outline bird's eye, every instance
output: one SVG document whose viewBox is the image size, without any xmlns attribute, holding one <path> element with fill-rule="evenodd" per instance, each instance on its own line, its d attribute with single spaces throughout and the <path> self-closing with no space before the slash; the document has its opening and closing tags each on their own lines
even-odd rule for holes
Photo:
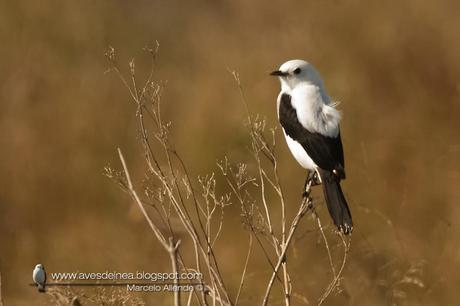
<svg viewBox="0 0 460 306">
<path fill-rule="evenodd" d="M 302 71 L 301 70 L 300 68 L 296 68 L 293 72 L 295 73 L 293 74 L 298 74 Z"/>
</svg>

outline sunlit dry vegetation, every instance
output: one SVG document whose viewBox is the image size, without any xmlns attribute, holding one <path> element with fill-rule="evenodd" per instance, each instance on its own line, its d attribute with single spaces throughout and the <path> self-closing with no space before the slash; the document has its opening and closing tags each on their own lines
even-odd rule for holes
<svg viewBox="0 0 460 306">
<path fill-rule="evenodd" d="M 152 149 L 157 155 L 170 151 L 173 172 L 163 155 L 159 167 L 175 177 L 194 223 L 201 232 L 190 191 L 200 198 L 201 216 L 214 213 L 208 228 L 229 299 L 242 305 L 260 304 L 273 271 L 256 238 L 256 232 L 267 249 L 274 266 L 282 237 L 280 196 L 268 179 L 276 184 L 271 160 L 259 151 L 260 167 L 253 146 L 254 129 L 262 128 L 266 143 L 275 146 L 279 181 L 284 197 L 286 234 L 300 207 L 305 173 L 290 156 L 277 125 L 275 101 L 280 85 L 266 74 L 288 58 L 306 58 L 319 69 L 332 98 L 339 101 L 343 116 L 341 131 L 344 145 L 347 175 L 343 185 L 356 224 L 339 285 L 327 298 L 323 305 L 444 305 L 456 303 L 455 284 L 460 282 L 458 244 L 460 209 L 460 135 L 459 128 L 460 22 L 458 1 L 297 1 L 285 2 L 245 1 L 70 1 L 0 1 L 0 68 L 1 125 L 0 252 L 1 291 L 4 305 L 49 304 L 50 295 L 40 295 L 28 285 L 33 267 L 40 261 L 49 271 L 171 271 L 170 259 L 137 205 L 102 174 L 108 163 L 126 189 L 127 179 L 116 148 L 120 148 L 133 184 L 154 224 L 162 223 L 150 201 L 160 208 L 158 188 L 164 188 L 146 166 L 144 141 L 139 124 L 138 105 L 103 57 L 108 45 L 117 49 L 117 66 L 132 88 L 130 59 L 134 62 L 139 95 L 151 72 L 149 52 L 141 49 L 149 42 L 157 40 L 162 44 L 151 80 L 157 87 L 149 88 L 148 95 L 161 90 L 161 115 L 171 145 L 166 151 L 159 142 Z M 301 220 L 288 249 L 287 264 L 292 286 L 292 305 L 317 304 L 335 276 L 329 261 L 333 262 L 337 273 L 342 264 L 344 245 L 331 224 L 317 187 L 313 187 L 311 195 L 318 219 L 309 210 Z M 172 205 L 170 224 L 180 251 L 193 249 L 195 243 Z M 241 205 L 224 174 L 232 175 L 231 182 L 244 173 L 248 181 L 244 186 L 256 204 Z M 270 304 L 285 304 L 282 266 L 270 294 Z M 152 293 L 135 296 L 147 304 L 172 304 L 173 294 Z M 266 171 L 266 201 L 277 243 L 268 230 L 259 169 Z M 196 267 L 195 253 L 186 253 L 179 269 Z M 235 77 L 229 71 L 237 70 L 251 117 L 251 123 Z M 160 229 L 167 245 L 170 237 L 168 224 Z M 145 128 L 155 143 L 153 120 Z M 62 295 L 66 302 L 82 291 Z M 329 247 L 317 225 L 320 219 Z M 213 291 L 213 282 L 207 275 L 205 280 Z M 178 152 L 185 168 L 173 153 Z M 203 217 L 204 234 L 208 225 Z M 205 238 L 200 246 L 206 251 Z"/>
<path fill-rule="evenodd" d="M 144 185 L 140 194 L 134 185 L 122 150 L 118 149 L 122 172 L 106 166 L 105 175 L 112 179 L 129 194 L 142 213 L 155 237 L 169 255 L 171 272 L 200 272 L 203 278 L 191 282 L 195 287 L 199 286 L 200 290 L 190 291 L 186 300 L 179 290 L 173 293 L 173 303 L 178 306 L 185 300 L 190 304 L 237 305 L 246 295 L 263 297 L 260 302 L 265 306 L 269 303 L 273 285 L 277 280 L 281 285 L 285 305 L 291 305 L 293 283 L 288 267 L 288 249 L 303 216 L 309 211 L 317 223 L 328 255 L 332 280 L 318 300 L 318 305 L 323 304 L 330 294 L 340 289 L 340 283 L 351 241 L 338 232 L 344 247 L 340 268 L 336 270 L 326 236 L 310 195 L 312 181 L 308 181 L 297 212 L 292 221 L 287 219 L 284 191 L 280 182 L 274 129 L 267 135 L 265 121 L 250 113 L 238 73 L 232 72 L 247 112 L 247 123 L 250 139 L 250 154 L 253 158 L 254 167 L 250 167 L 244 162 L 233 164 L 226 157 L 216 164 L 220 170 L 219 177 L 213 173 L 195 179 L 191 177 L 181 156 L 174 146 L 169 135 L 172 123 L 163 120 L 161 110 L 162 86 L 152 80 L 159 46 L 158 42 L 155 48 L 145 48 L 152 60 L 150 74 L 141 87 L 137 80 L 135 59 L 129 63 L 129 78 L 125 77 L 120 71 L 113 46 L 105 53 L 111 65 L 110 70 L 117 74 L 135 103 L 139 134 L 143 149 L 146 167 Z M 225 209 L 234 203 L 239 205 L 243 222 L 249 233 L 235 239 L 242 242 L 249 235 L 249 245 L 237 292 L 233 297 L 219 268 L 220 262 L 224 258 L 215 246 L 224 227 Z M 249 264 L 253 250 L 253 239 L 265 259 L 271 274 L 264 292 L 256 292 L 253 288 L 249 293 L 243 292 L 246 276 L 253 269 Z M 216 191 L 216 184 L 223 181 L 230 191 L 220 196 Z M 272 213 L 277 207 L 280 211 L 280 220 L 273 220 Z M 275 193 L 277 201 L 267 200 L 270 189 Z M 188 248 L 181 245 L 184 239 L 190 240 Z M 254 168 L 258 174 L 251 174 L 248 168 Z M 146 206 L 152 207 L 153 211 L 149 215 Z M 295 292 L 296 295 L 308 300 L 303 294 Z M 180 280 L 175 280 L 174 285 L 181 285 Z M 173 220 L 179 220 L 178 225 L 173 224 Z M 188 234 L 178 236 L 179 231 Z"/>
</svg>

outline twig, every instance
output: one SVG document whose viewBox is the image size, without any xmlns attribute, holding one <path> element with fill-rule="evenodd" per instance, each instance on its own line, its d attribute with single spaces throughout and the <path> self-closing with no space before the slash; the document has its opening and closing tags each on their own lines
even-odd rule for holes
<svg viewBox="0 0 460 306">
<path fill-rule="evenodd" d="M 119 157 L 122 164 L 125 175 L 127 182 L 127 186 L 129 193 L 138 205 L 141 211 L 148 223 L 150 227 L 159 241 L 168 252 L 170 256 L 173 272 L 177 274 L 177 250 L 180 243 L 180 239 L 176 244 L 174 244 L 172 236 L 169 240 L 169 245 L 166 241 L 165 238 L 158 227 L 154 223 L 147 213 L 142 202 L 139 197 L 133 186 L 126 162 L 120 148 L 118 148 Z M 180 290 L 174 290 L 174 306 L 180 306 Z M 174 285 L 179 285 L 178 278 L 174 278 Z"/>
<path fill-rule="evenodd" d="M 245 107 L 248 122 L 250 129 L 250 134 L 252 141 L 252 146 L 253 154 L 257 162 L 259 173 L 259 177 L 261 184 L 261 193 L 262 201 L 265 211 L 265 216 L 268 228 L 277 257 L 280 258 L 282 248 L 286 247 L 286 211 L 284 198 L 278 174 L 277 161 L 274 154 L 275 140 L 273 136 L 273 147 L 269 146 L 262 132 L 265 125 L 265 121 L 259 122 L 253 120 L 250 111 L 238 73 L 235 71 L 230 71 L 237 84 L 241 98 Z M 264 177 L 266 178 L 277 194 L 281 203 L 281 245 L 274 232 L 268 207 L 266 199 L 266 195 Z M 285 299 L 285 305 L 290 306 L 290 278 L 288 273 L 286 260 L 282 260 L 283 276 L 283 281 L 281 283 L 283 287 Z M 272 166 L 273 174 L 275 178 L 275 184 L 266 173 L 261 163 L 260 153 L 265 156 Z M 277 273 L 275 273 L 276 277 L 278 278 Z"/>
<path fill-rule="evenodd" d="M 243 286 L 245 278 L 248 265 L 251 253 L 252 247 L 252 233 L 250 233 L 249 236 L 249 244 L 248 251 L 241 279 L 237 294 L 235 300 L 235 305 L 237 305 L 239 300 L 239 297 L 241 293 Z"/>
<path fill-rule="evenodd" d="M 282 247 L 282 251 L 278 259 L 278 261 L 273 272 L 270 280 L 267 287 L 262 304 L 264 306 L 268 304 L 271 289 L 273 285 L 274 280 L 278 271 L 282 264 L 285 260 L 286 253 L 289 247 L 291 241 L 295 232 L 300 221 L 312 204 L 312 200 L 309 196 L 309 193 L 311 185 L 311 181 L 309 181 L 307 186 L 306 195 L 303 199 L 298 212 L 293 220 L 285 243 Z"/>
<path fill-rule="evenodd" d="M 212 296 L 213 300 L 221 304 L 231 304 L 231 300 L 226 289 L 213 248 L 214 241 L 220 234 L 222 223 L 220 224 L 213 242 L 211 235 L 211 217 L 219 202 L 213 193 L 211 196 L 214 206 L 212 210 L 208 210 L 207 223 L 205 229 L 198 210 L 202 208 L 196 197 L 190 177 L 182 160 L 171 144 L 168 137 L 169 124 L 165 124 L 162 120 L 160 111 L 161 85 L 155 85 L 152 81 L 155 60 L 158 50 L 158 42 L 156 48 L 146 49 L 151 53 L 152 63 L 150 73 L 143 86 L 138 86 L 135 73 L 135 64 L 134 59 L 129 62 L 130 73 L 129 78 L 125 78 L 118 67 L 115 58 L 115 50 L 110 47 L 106 55 L 113 65 L 112 70 L 116 72 L 124 85 L 128 89 L 130 96 L 137 106 L 136 115 L 138 119 L 140 137 L 149 172 L 148 175 L 156 179 L 160 184 L 159 190 L 160 195 L 156 200 L 162 205 L 162 209 L 155 208 L 162 221 L 166 224 L 172 241 L 175 241 L 174 234 L 175 229 L 170 222 L 171 213 L 175 212 L 179 218 L 194 246 L 197 271 L 202 271 L 200 262 L 204 260 L 204 269 L 208 270 L 210 281 L 210 290 L 201 292 L 202 304 L 207 305 L 206 295 Z M 167 234 L 161 230 L 161 225 L 151 219 L 146 212 L 143 201 L 133 186 L 126 162 L 120 149 L 118 149 L 120 160 L 123 166 L 125 181 L 121 184 L 137 204 L 155 235 L 163 247 L 170 253 L 173 270 L 179 270 L 178 264 L 186 268 L 178 248 L 174 248 L 165 238 Z M 185 173 L 186 181 L 192 194 L 192 198 L 198 220 L 199 226 L 188 211 L 187 200 L 183 195 L 179 184 L 180 180 L 176 173 L 178 169 L 175 165 L 178 160 Z M 167 164 L 167 168 L 163 169 L 160 165 L 161 156 L 157 156 L 153 150 L 144 115 L 145 111 L 149 116 L 156 130 L 153 134 L 154 138 L 162 147 Z M 180 296 L 175 295 L 175 304 L 180 303 Z M 203 288 L 209 287 L 200 279 Z M 150 109 L 145 106 L 147 102 L 151 103 Z M 163 198 L 169 201 L 166 206 Z"/>
<path fill-rule="evenodd" d="M 249 210 L 246 208 L 246 204 L 244 199 L 235 183 L 230 179 L 232 178 L 228 173 L 228 169 L 226 168 L 227 164 L 218 164 L 218 165 L 222 172 L 222 174 L 225 178 L 228 185 L 231 189 L 233 193 L 239 201 L 244 212 L 245 212 L 247 215 Z M 274 271 L 275 267 L 271 260 L 268 252 L 264 246 L 258 235 L 257 231 L 254 227 L 254 224 L 251 222 L 249 222 L 249 226 L 251 231 L 254 235 L 255 238 L 263 253 L 265 258 Z M 277 276 L 277 278 L 281 283 L 281 281 Z"/>
<path fill-rule="evenodd" d="M 318 306 L 322 305 L 324 302 L 333 291 L 335 288 L 339 286 L 341 277 L 342 274 L 347 260 L 347 255 L 350 249 L 351 241 L 351 239 L 348 240 L 348 244 L 345 240 L 343 233 L 339 232 L 338 234 L 342 241 L 344 248 L 344 253 L 341 266 L 337 274 L 333 278 L 331 282 L 326 290 L 321 297 L 318 303 Z"/>
<path fill-rule="evenodd" d="M 174 284 L 176 288 L 175 287 L 174 294 L 174 306 L 180 306 L 180 298 L 179 279 L 178 275 L 177 258 L 177 251 L 181 241 L 179 239 L 175 244 L 172 237 L 170 237 L 169 240 L 168 251 L 170 258 L 173 271 L 173 272 L 176 277 L 174 277 Z"/>
<path fill-rule="evenodd" d="M 134 188 L 132 182 L 124 157 L 120 148 L 118 148 L 118 152 L 120 160 L 122 164 L 127 183 L 128 192 L 135 201 L 139 207 L 141 211 L 155 235 L 160 242 L 167 251 L 168 245 L 164 237 L 158 227 L 154 223 L 147 213 L 143 205 L 143 204 Z"/>
<path fill-rule="evenodd" d="M 316 218 L 318 226 L 320 230 L 328 255 L 328 257 L 330 265 L 333 275 L 334 279 L 336 277 L 336 273 L 332 258 L 332 254 L 331 254 L 328 241 L 325 234 L 322 226 L 321 221 L 318 215 L 317 216 L 316 212 L 313 213 Z"/>
<path fill-rule="evenodd" d="M 214 176 L 197 181 L 203 188 L 203 194 L 196 193 L 192 180 L 181 157 L 176 151 L 169 135 L 169 124 L 162 121 L 160 110 L 161 86 L 152 81 L 154 60 L 158 49 L 158 44 L 157 48 L 148 50 L 152 55 L 152 68 L 144 86 L 138 86 L 135 75 L 135 64 L 133 59 L 130 63 L 130 78 L 124 78 L 117 67 L 113 68 L 129 91 L 131 97 L 137 105 L 136 115 L 138 120 L 140 137 L 148 171 L 147 177 L 158 183 L 158 196 L 151 196 L 152 190 L 146 187 L 145 192 L 149 200 L 143 200 L 134 188 L 122 151 L 118 149 L 119 158 L 123 167 L 124 178 L 120 178 L 120 183 L 139 207 L 155 236 L 168 253 L 174 274 L 181 270 L 189 271 L 179 249 L 180 241 L 175 238 L 178 229 L 170 222 L 173 215 L 178 217 L 194 248 L 196 271 L 206 272 L 206 281 L 200 279 L 203 289 L 201 293 L 194 292 L 200 304 L 208 305 L 209 300 L 213 305 L 237 305 L 244 287 L 255 238 L 272 270 L 272 274 L 267 285 L 262 305 L 267 305 L 276 278 L 283 289 L 285 306 L 290 306 L 292 289 L 287 263 L 287 253 L 299 224 L 306 212 L 313 207 L 310 195 L 312 180 L 308 182 L 305 195 L 295 216 L 289 224 L 287 218 L 285 200 L 280 180 L 275 149 L 274 129 L 272 129 L 272 142 L 268 142 L 265 136 L 265 120 L 251 115 L 238 74 L 232 73 L 238 85 L 240 94 L 245 106 L 250 129 L 251 151 L 257 163 L 258 177 L 246 176 L 246 165 L 242 164 L 238 172 L 227 172 L 227 165 L 219 165 L 227 183 L 241 205 L 245 219 L 250 229 L 248 250 L 234 304 L 228 293 L 219 267 L 214 248 L 215 242 L 219 238 L 223 224 L 223 208 L 230 203 L 230 193 L 227 198 L 216 196 Z M 341 276 L 347 259 L 350 243 L 346 243 L 344 236 L 340 234 L 344 247 L 344 254 L 340 270 L 336 270 L 327 238 L 320 220 L 313 208 L 312 215 L 316 217 L 319 229 L 325 244 L 333 277 L 330 283 L 318 302 L 320 306 L 340 284 Z M 281 218 L 274 220 L 268 195 L 272 189 L 280 202 Z M 150 200 L 160 203 L 161 207 L 153 207 L 163 222 L 155 221 L 147 214 L 145 205 L 151 205 Z M 261 205 L 252 196 L 253 192 L 249 187 L 252 183 L 260 189 Z M 174 306 L 181 306 L 181 290 L 174 290 Z M 222 209 L 219 224 L 214 223 L 219 207 Z M 162 152 L 158 153 L 152 149 L 158 142 Z M 153 134 L 146 129 L 152 119 Z M 187 305 L 192 304 L 192 292 L 187 298 Z M 174 279 L 174 286 L 180 286 L 179 279 Z M 111 52 L 109 57 L 115 64 L 114 57 Z M 159 166 L 164 161 L 167 165 Z M 168 227 L 163 230 L 163 223 Z M 279 275 L 281 267 L 283 276 Z M 150 134 L 155 137 L 149 139 Z"/>
</svg>

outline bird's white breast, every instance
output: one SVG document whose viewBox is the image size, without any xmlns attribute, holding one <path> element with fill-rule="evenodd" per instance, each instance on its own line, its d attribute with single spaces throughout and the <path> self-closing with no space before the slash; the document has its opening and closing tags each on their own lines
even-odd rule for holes
<svg viewBox="0 0 460 306">
<path fill-rule="evenodd" d="M 292 154 L 298 163 L 304 168 L 310 170 L 314 170 L 317 166 L 307 153 L 300 143 L 294 140 L 285 133 L 284 134 L 286 139 L 287 144 Z M 283 131 L 284 132 L 284 128 Z"/>
<path fill-rule="evenodd" d="M 339 130 L 339 123 L 341 118 L 340 113 L 334 106 L 324 89 L 316 85 L 309 84 L 296 86 L 289 94 L 291 95 L 291 103 L 297 114 L 298 119 L 304 128 L 311 132 L 318 133 L 330 137 L 337 137 Z"/>
<path fill-rule="evenodd" d="M 33 272 L 33 280 L 37 283 L 44 283 L 45 279 L 45 275 L 44 270 L 37 268 L 35 268 Z"/>
<path fill-rule="evenodd" d="M 279 94 L 277 102 L 278 115 L 279 117 L 279 109 L 283 93 L 288 93 L 291 97 L 291 105 L 296 111 L 297 118 L 300 124 L 311 133 L 318 133 L 330 137 L 337 137 L 339 132 L 340 112 L 334 106 L 324 89 L 320 86 L 312 84 L 300 84 L 293 89 L 286 89 Z M 300 143 L 288 136 L 283 130 L 287 144 L 292 154 L 298 163 L 304 168 L 310 170 L 315 170 L 317 167 L 316 163 L 312 160 Z"/>
</svg>

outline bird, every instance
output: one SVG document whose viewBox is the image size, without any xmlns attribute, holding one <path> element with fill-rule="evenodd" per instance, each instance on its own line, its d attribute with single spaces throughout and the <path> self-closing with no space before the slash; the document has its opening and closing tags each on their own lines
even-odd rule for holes
<svg viewBox="0 0 460 306">
<path fill-rule="evenodd" d="M 43 265 L 41 264 L 37 264 L 34 269 L 33 272 L 32 276 L 33 280 L 37 285 L 39 293 L 40 292 L 45 292 L 46 276 L 46 272 Z"/>
<path fill-rule="evenodd" d="M 277 113 L 286 141 L 291 153 L 299 164 L 309 172 L 305 184 L 310 180 L 322 185 L 326 204 L 330 215 L 338 230 L 345 234 L 351 234 L 353 227 L 352 216 L 340 184 L 341 180 L 346 178 L 343 148 L 339 125 L 341 118 L 341 112 L 336 108 L 337 104 L 332 101 L 327 92 L 320 75 L 313 65 L 306 61 L 297 59 L 285 62 L 276 70 L 272 71 L 270 75 L 278 77 L 281 84 L 281 90 L 277 99 Z"/>
</svg>

